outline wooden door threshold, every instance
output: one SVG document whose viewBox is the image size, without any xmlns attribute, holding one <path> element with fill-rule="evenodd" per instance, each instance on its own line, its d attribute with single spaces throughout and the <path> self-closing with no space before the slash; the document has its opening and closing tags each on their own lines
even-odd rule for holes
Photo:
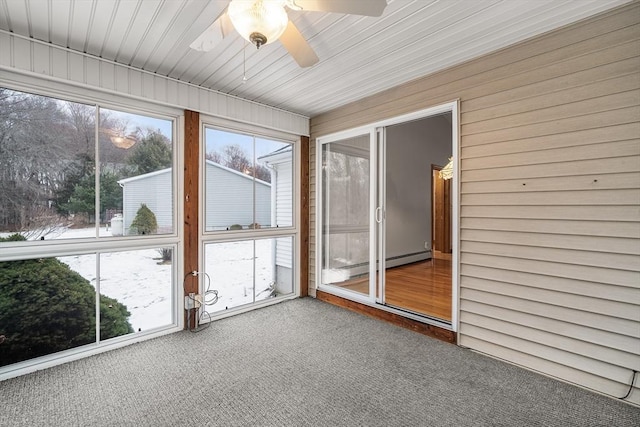
<svg viewBox="0 0 640 427">
<path fill-rule="evenodd" d="M 456 343 L 456 333 L 452 331 L 410 319 L 400 315 L 383 310 L 353 301 L 325 292 L 316 290 L 316 299 L 351 310 L 355 312 L 388 322 L 443 341 L 454 344 Z"/>
</svg>

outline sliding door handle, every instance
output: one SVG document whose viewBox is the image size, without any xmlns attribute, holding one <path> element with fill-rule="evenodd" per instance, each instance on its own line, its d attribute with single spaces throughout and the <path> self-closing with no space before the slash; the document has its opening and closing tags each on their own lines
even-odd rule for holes
<svg viewBox="0 0 640 427">
<path fill-rule="evenodd" d="M 381 207 L 377 207 L 375 211 L 375 220 L 377 223 L 381 223 L 383 218 L 382 212 L 382 208 Z"/>
</svg>

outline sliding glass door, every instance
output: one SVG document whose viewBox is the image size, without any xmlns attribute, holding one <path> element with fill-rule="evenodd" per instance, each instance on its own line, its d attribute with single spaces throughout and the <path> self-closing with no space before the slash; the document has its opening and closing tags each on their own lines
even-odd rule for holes
<svg viewBox="0 0 640 427">
<path fill-rule="evenodd" d="M 455 172 L 445 185 L 433 171 L 455 164 L 457 149 L 457 102 L 440 106 L 317 139 L 317 240 L 316 277 L 319 290 L 439 326 L 451 327 L 456 323 L 457 252 L 457 180 Z M 441 248 L 439 236 L 446 233 L 448 244 Z"/>
<path fill-rule="evenodd" d="M 372 262 L 375 258 L 375 245 L 371 238 L 372 234 L 371 229 L 375 208 L 372 204 L 375 187 L 374 182 L 375 162 L 372 158 L 373 133 L 356 131 L 337 139 L 328 138 L 321 142 L 321 163 L 319 173 L 321 173 L 321 231 L 320 281 L 322 285 L 329 286 L 339 294 L 350 294 L 358 299 L 375 295 L 375 283 L 370 274 Z"/>
</svg>

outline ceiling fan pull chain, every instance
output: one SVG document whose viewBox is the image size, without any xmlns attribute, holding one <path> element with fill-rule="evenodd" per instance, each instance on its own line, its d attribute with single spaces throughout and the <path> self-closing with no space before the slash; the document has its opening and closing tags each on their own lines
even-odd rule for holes
<svg viewBox="0 0 640 427">
<path fill-rule="evenodd" d="M 245 40 L 243 47 L 243 78 L 242 80 L 243 84 L 247 81 L 246 72 L 246 48 L 247 44 Z"/>
</svg>

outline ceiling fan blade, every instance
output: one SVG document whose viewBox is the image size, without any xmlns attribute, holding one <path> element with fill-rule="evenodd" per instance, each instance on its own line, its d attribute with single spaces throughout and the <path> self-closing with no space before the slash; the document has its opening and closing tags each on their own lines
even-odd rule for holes
<svg viewBox="0 0 640 427">
<path fill-rule="evenodd" d="M 211 25 L 195 40 L 190 44 L 190 48 L 195 50 L 207 52 L 214 48 L 218 44 L 228 35 L 234 30 L 234 28 L 225 9 Z"/>
<path fill-rule="evenodd" d="M 386 0 L 290 0 L 294 8 L 299 8 L 305 11 L 317 11 L 350 14 L 380 17 L 387 5 Z"/>
<path fill-rule="evenodd" d="M 315 64 L 319 61 L 319 58 L 294 24 L 290 20 L 284 32 L 279 39 L 289 53 L 301 68 L 309 67 Z"/>
<path fill-rule="evenodd" d="M 225 37 L 235 30 L 235 28 L 232 23 L 230 18 L 225 9 L 224 14 L 219 17 L 221 30 L 223 35 L 223 39 Z"/>
</svg>

